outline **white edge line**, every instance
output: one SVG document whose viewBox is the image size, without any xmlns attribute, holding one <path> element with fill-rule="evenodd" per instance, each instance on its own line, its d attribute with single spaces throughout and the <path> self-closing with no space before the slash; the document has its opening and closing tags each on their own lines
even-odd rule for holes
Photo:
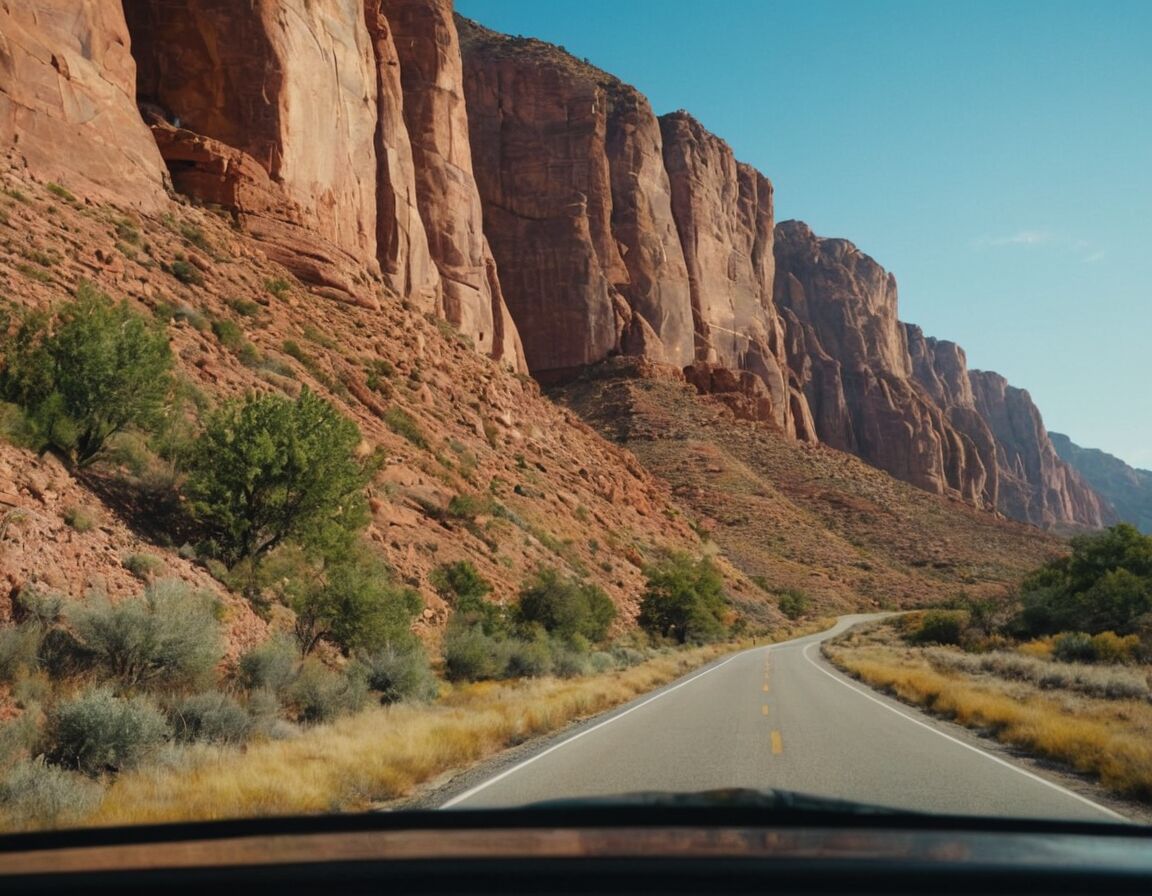
<svg viewBox="0 0 1152 896">
<path fill-rule="evenodd" d="M 842 677 L 825 669 L 809 655 L 809 651 L 818 644 L 810 644 L 802 649 L 802 655 L 814 668 L 838 683 L 910 722 L 1006 768 L 1093 808 L 1113 818 L 1126 822 L 1132 822 L 1128 818 L 1077 793 L 963 741 L 923 721 L 919 720 L 873 695 Z"/>
<path fill-rule="evenodd" d="M 609 718 L 579 732 L 513 766 L 442 804 L 439 809 L 447 809 L 467 800 L 482 791 L 559 749 L 620 719 L 718 669 L 749 651 L 742 651 L 672 686 L 666 688 L 635 705 Z M 755 650 L 765 648 L 751 648 Z"/>
</svg>

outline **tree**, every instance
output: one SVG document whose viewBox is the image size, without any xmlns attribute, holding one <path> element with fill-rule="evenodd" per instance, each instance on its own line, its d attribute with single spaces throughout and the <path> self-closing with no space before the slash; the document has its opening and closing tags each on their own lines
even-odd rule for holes
<svg viewBox="0 0 1152 896">
<path fill-rule="evenodd" d="M 338 413 L 331 404 L 304 388 L 296 401 L 277 395 L 249 395 L 229 402 L 210 415 L 192 450 L 187 488 L 194 513 L 208 529 L 215 552 L 230 565 L 245 559 L 257 564 L 266 554 L 289 539 L 325 554 L 344 550 L 368 519 L 363 491 L 368 479 L 368 469 L 355 455 L 361 437 L 355 424 Z"/>
<path fill-rule="evenodd" d="M 24 408 L 39 438 L 77 467 L 87 465 L 98 457 L 111 437 L 131 427 L 153 428 L 162 420 L 173 383 L 170 373 L 172 357 L 165 332 L 122 302 L 116 303 L 85 282 L 78 287 L 76 299 L 62 307 L 54 319 L 39 313 L 25 314 L 0 356 L 0 395 Z"/>
<path fill-rule="evenodd" d="M 604 639 L 617 613 L 615 605 L 603 590 L 592 584 L 564 577 L 556 570 L 550 568 L 539 570 L 520 592 L 517 615 L 520 622 L 527 625 L 538 624 L 546 631 L 572 642 L 587 641 L 596 642 Z"/>
<path fill-rule="evenodd" d="M 723 592 L 723 580 L 715 564 L 707 557 L 696 562 L 686 554 L 676 553 L 663 563 L 653 566 L 647 571 L 648 587 L 641 604 L 638 623 L 645 630 L 661 637 L 671 637 L 679 643 L 709 641 L 722 636 L 725 630 L 723 618 L 726 608 L 726 599 Z"/>
<path fill-rule="evenodd" d="M 432 571 L 429 578 L 433 587 L 444 600 L 456 609 L 474 609 L 475 601 L 481 601 L 491 590 L 491 584 L 481 576 L 472 563 L 466 560 L 442 564 Z"/>
<path fill-rule="evenodd" d="M 290 582 L 286 601 L 296 614 L 295 633 L 302 653 L 308 655 L 324 639 L 333 642 L 346 653 L 357 651 L 375 652 L 390 644 L 407 646 L 415 641 L 410 629 L 413 619 L 423 606 L 419 594 L 413 589 L 395 584 L 391 571 L 381 558 L 366 547 L 361 547 L 333 561 L 328 561 L 322 571 L 312 579 L 300 577 Z"/>
</svg>

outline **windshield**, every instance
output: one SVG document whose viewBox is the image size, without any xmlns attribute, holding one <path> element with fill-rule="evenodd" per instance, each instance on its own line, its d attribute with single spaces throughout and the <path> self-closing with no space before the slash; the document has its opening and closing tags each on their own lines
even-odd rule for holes
<svg viewBox="0 0 1152 896">
<path fill-rule="evenodd" d="M 752 805 L 773 817 L 795 810 L 1140 823 L 1152 817 L 1152 408 L 1141 367 L 1149 320 L 1150 8 L 1122 2 L 1097 15 L 1073 4 L 767 3 L 609 3 L 602 0 L 312 0 L 227 4 L 203 0 L 44 1 L 0 8 L 0 418 L 0 832 L 384 810 L 503 808 L 539 804 Z"/>
</svg>

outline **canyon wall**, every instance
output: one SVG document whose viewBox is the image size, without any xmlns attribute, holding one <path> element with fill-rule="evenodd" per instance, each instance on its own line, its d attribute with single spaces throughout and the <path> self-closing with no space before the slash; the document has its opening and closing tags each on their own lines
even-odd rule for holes
<svg viewBox="0 0 1152 896">
<path fill-rule="evenodd" d="M 453 15 L 451 0 L 77 0 L 0 1 L 0 146 L 36 178 L 153 213 L 165 210 L 169 188 L 224 211 L 315 294 L 372 308 L 388 297 L 449 320 L 484 354 L 547 382 L 563 381 L 614 355 L 638 356 L 682 377 L 744 417 L 767 422 L 790 436 L 842 449 L 927 490 L 1047 526 L 1096 526 L 1109 519 L 1109 508 L 1056 454 L 1029 397 L 992 374 L 968 373 L 962 349 L 899 322 L 895 278 L 848 241 L 819 238 L 802 222 L 774 223 L 773 184 L 684 111 L 657 117 L 644 95 L 618 79 L 542 41 L 502 36 Z"/>
<path fill-rule="evenodd" d="M 998 507 L 1009 516 L 1045 527 L 1076 525 L 1096 528 L 1115 522 L 1114 510 L 1086 483 L 1082 476 L 1058 456 L 1044 426 L 1040 413 L 1027 391 L 1012 386 L 1000 375 L 994 372 L 970 371 L 969 375 L 976 409 L 989 426 L 996 439 L 996 454 L 1000 486 Z"/>
<path fill-rule="evenodd" d="M 165 204 L 164 163 L 134 103 L 136 66 L 129 49 L 129 33 L 120 4 L 103 0 L 8 0 L 0 3 L 0 149 L 12 155 L 38 179 L 65 185 L 78 194 L 156 212 Z"/>
</svg>

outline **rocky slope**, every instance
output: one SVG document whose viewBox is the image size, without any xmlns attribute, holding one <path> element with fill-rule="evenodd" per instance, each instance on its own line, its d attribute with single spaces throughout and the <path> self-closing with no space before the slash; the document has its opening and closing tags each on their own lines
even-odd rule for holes
<svg viewBox="0 0 1152 896">
<path fill-rule="evenodd" d="M 1083 448 L 1073 443 L 1067 435 L 1049 431 L 1049 437 L 1058 455 L 1076 470 L 1091 487 L 1108 503 L 1118 519 L 1134 524 L 1144 532 L 1152 535 L 1152 471 L 1132 467 L 1112 455 L 1097 449 Z"/>
</svg>

